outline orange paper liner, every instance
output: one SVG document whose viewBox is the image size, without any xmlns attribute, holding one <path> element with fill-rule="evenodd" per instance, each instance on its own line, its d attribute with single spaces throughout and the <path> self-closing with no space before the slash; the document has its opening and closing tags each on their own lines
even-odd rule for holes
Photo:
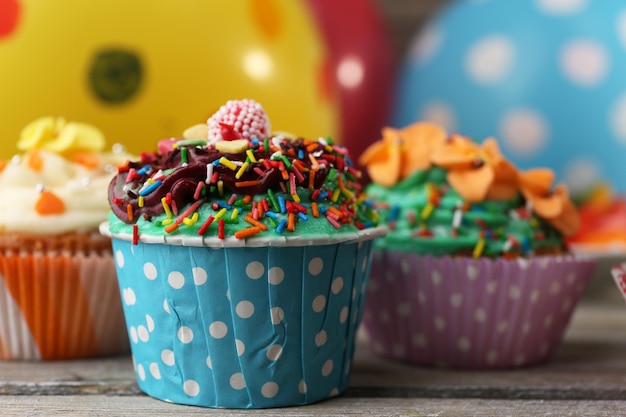
<svg viewBox="0 0 626 417">
<path fill-rule="evenodd" d="M 84 358 L 110 355 L 128 351 L 128 343 L 113 259 L 112 255 L 85 254 L 62 255 L 52 254 L 0 254 L 0 316 L 0 359 L 39 359 L 46 360 Z"/>
</svg>

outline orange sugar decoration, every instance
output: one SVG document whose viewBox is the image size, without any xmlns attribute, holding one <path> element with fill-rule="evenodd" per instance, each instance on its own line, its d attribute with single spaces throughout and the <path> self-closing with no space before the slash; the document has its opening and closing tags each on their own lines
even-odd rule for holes
<svg viewBox="0 0 626 417">
<path fill-rule="evenodd" d="M 7 162 L 3 160 L 0 160 L 0 173 L 6 168 L 7 164 Z"/>
<path fill-rule="evenodd" d="M 317 218 L 318 216 L 319 218 L 319 211 L 318 204 L 316 202 L 312 202 L 312 209 L 313 217 Z"/>
<path fill-rule="evenodd" d="M 27 166 L 32 170 L 36 172 L 40 172 L 43 168 L 44 162 L 40 152 L 36 149 L 33 149 L 28 152 L 27 157 Z"/>
<path fill-rule="evenodd" d="M 129 203 L 127 206 L 127 216 L 129 221 L 133 221 L 134 218 L 132 204 Z"/>
<path fill-rule="evenodd" d="M 61 214 L 65 212 L 65 204 L 57 195 L 50 191 L 45 190 L 40 193 L 39 198 L 36 203 L 35 208 L 36 212 L 42 216 L 49 215 Z"/>
<path fill-rule="evenodd" d="M 336 208 L 332 206 L 331 206 L 326 210 L 334 214 L 339 218 L 341 218 L 343 215 L 343 213 Z"/>
<path fill-rule="evenodd" d="M 262 182 L 258 180 L 250 180 L 248 181 L 240 181 L 235 183 L 235 186 L 238 187 L 251 187 L 259 185 Z"/>
<path fill-rule="evenodd" d="M 90 152 L 78 152 L 72 155 L 72 161 L 78 164 L 85 166 L 86 168 L 93 169 L 97 168 L 100 164 L 100 159 L 98 154 Z"/>
<path fill-rule="evenodd" d="M 309 183 L 308 188 L 310 189 L 314 189 L 315 187 L 315 177 L 318 170 L 317 168 L 312 168 L 309 174 Z"/>
<path fill-rule="evenodd" d="M 256 226 L 252 227 L 251 227 L 235 232 L 234 236 L 238 239 L 244 239 L 248 237 L 252 236 L 261 232 L 261 228 Z"/>
<path fill-rule="evenodd" d="M 293 232 L 295 229 L 295 213 L 292 212 L 288 214 L 288 218 L 287 229 L 288 231 Z"/>
<path fill-rule="evenodd" d="M 268 227 L 264 224 L 253 218 L 249 215 L 246 215 L 244 218 L 245 221 L 253 225 L 254 226 L 258 227 L 263 231 L 269 230 L 268 229 Z"/>
</svg>

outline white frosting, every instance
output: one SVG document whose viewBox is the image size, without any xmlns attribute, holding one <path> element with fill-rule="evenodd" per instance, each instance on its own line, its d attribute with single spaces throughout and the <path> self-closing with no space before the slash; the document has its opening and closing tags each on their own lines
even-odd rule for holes
<svg viewBox="0 0 626 417">
<path fill-rule="evenodd" d="M 97 231 L 98 225 L 106 219 L 110 209 L 108 199 L 108 186 L 111 179 L 117 172 L 116 167 L 130 157 L 123 152 L 113 153 L 96 153 L 99 163 L 93 168 L 74 162 L 56 154 L 40 150 L 38 154 L 43 162 L 39 171 L 34 170 L 28 162 L 29 154 L 13 158 L 0 173 L 0 232 L 5 233 L 13 232 L 46 235 L 77 231 Z M 64 213 L 40 215 L 35 208 L 40 197 L 42 189 L 51 192 L 65 204 Z"/>
</svg>

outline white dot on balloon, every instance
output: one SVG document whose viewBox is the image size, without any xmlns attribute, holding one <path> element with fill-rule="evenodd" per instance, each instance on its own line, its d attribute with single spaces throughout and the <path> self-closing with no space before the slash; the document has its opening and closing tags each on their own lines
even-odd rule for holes
<svg viewBox="0 0 626 417">
<path fill-rule="evenodd" d="M 194 397 L 200 394 L 200 387 L 199 385 L 196 381 L 192 380 L 186 380 L 183 384 L 183 389 L 186 394 L 191 397 Z"/>
<path fill-rule="evenodd" d="M 590 159 L 580 159 L 572 159 L 565 168 L 565 172 L 564 179 L 572 193 L 588 191 L 590 187 L 598 182 L 602 176 L 602 171 L 600 164 Z"/>
<path fill-rule="evenodd" d="M 623 93 L 613 105 L 611 111 L 611 126 L 614 134 L 622 145 L 626 145 L 626 93 Z"/>
<path fill-rule="evenodd" d="M 169 366 L 173 366 L 175 363 L 174 351 L 167 349 L 163 349 L 161 353 L 161 359 L 165 365 Z"/>
<path fill-rule="evenodd" d="M 178 331 L 177 334 L 178 338 L 181 342 L 182 343 L 186 344 L 191 342 L 192 341 L 194 336 L 193 332 L 190 327 L 185 326 L 181 326 Z"/>
<path fill-rule="evenodd" d="M 268 274 L 268 279 L 270 284 L 277 285 L 281 283 L 283 281 L 284 277 L 284 272 L 282 268 L 278 267 L 273 267 L 269 269 Z"/>
<path fill-rule="evenodd" d="M 584 87 L 591 87 L 600 83 L 604 80 L 609 68 L 609 57 L 607 52 L 603 46 L 595 41 L 582 39 L 570 42 L 562 48 L 560 55 L 560 63 L 561 69 L 567 78 L 575 84 Z"/>
<path fill-rule="evenodd" d="M 349 89 L 358 87 L 362 82 L 365 75 L 365 69 L 362 60 L 357 56 L 347 56 L 339 62 L 336 73 L 337 80 L 342 87 Z"/>
<path fill-rule="evenodd" d="M 512 110 L 505 114 L 501 121 L 500 128 L 500 133 L 503 140 L 512 151 L 522 156 L 529 156 L 537 153 L 545 147 L 548 135 L 548 128 L 544 118 L 534 110 L 523 108 Z"/>
<path fill-rule="evenodd" d="M 242 373 L 238 372 L 240 373 L 236 373 L 231 376 L 229 381 L 232 388 L 236 390 L 241 390 L 245 388 L 246 386 L 244 378 Z"/>
<path fill-rule="evenodd" d="M 228 331 L 228 328 L 224 322 L 218 321 L 214 321 L 209 327 L 209 332 L 211 336 L 217 339 L 221 339 L 221 338 L 225 337 Z"/>
<path fill-rule="evenodd" d="M 431 60 L 440 49 L 443 39 L 443 30 L 438 26 L 432 23 L 427 25 L 416 40 L 412 45 L 409 54 L 411 60 L 419 65 L 424 65 L 431 61 Z"/>
<path fill-rule="evenodd" d="M 542 11 L 547 14 L 556 15 L 561 15 L 566 16 L 578 13 L 586 6 L 588 0 L 535 0 L 537 7 Z"/>
<path fill-rule="evenodd" d="M 268 348 L 266 355 L 269 360 L 274 361 L 278 360 L 281 356 L 283 352 L 283 350 L 282 346 L 278 344 L 274 344 Z"/>
<path fill-rule="evenodd" d="M 157 277 L 158 273 L 155 265 L 150 262 L 146 262 L 144 265 L 143 270 L 145 277 L 150 280 L 155 280 Z"/>
<path fill-rule="evenodd" d="M 312 306 L 313 310 L 318 313 L 324 310 L 326 303 L 326 299 L 324 295 L 318 295 L 313 301 Z"/>
<path fill-rule="evenodd" d="M 123 268 L 125 263 L 125 261 L 123 253 L 119 250 L 115 253 L 116 262 L 119 268 Z"/>
<path fill-rule="evenodd" d="M 130 338 L 133 342 L 134 343 L 138 343 L 139 340 L 137 330 L 134 326 L 131 326 L 129 329 L 129 334 Z"/>
<path fill-rule="evenodd" d="M 465 65 L 468 75 L 477 83 L 483 85 L 490 85 L 495 84 L 504 79 L 509 73 L 513 65 L 515 58 L 515 46 L 509 38 L 503 35 L 495 34 L 486 36 L 478 41 L 471 47 L 466 56 Z"/>
<path fill-rule="evenodd" d="M 246 267 L 246 275 L 251 279 L 258 279 L 262 277 L 264 273 L 265 269 L 263 264 L 262 263 L 257 261 L 254 261 L 249 263 Z"/>
<path fill-rule="evenodd" d="M 167 301 L 167 299 L 166 298 L 163 302 L 163 308 L 166 313 L 169 314 L 171 313 L 169 305 Z"/>
<path fill-rule="evenodd" d="M 251 78 L 255 80 L 266 80 L 274 71 L 274 61 L 270 55 L 264 50 L 257 49 L 250 51 L 243 56 L 243 68 L 246 74 Z"/>
<path fill-rule="evenodd" d="M 172 271 L 168 276 L 168 282 L 171 287 L 175 289 L 179 289 L 183 287 L 185 282 L 185 279 L 183 274 L 177 271 Z"/>
<path fill-rule="evenodd" d="M 311 275 L 316 275 L 320 274 L 323 268 L 324 264 L 323 260 L 321 258 L 317 257 L 311 260 L 308 265 L 308 270 Z"/>
<path fill-rule="evenodd" d="M 453 110 L 447 103 L 440 101 L 432 101 L 423 106 L 422 108 L 416 116 L 417 120 L 429 121 L 438 125 L 448 132 L 452 132 L 456 130 L 456 118 Z"/>
<path fill-rule="evenodd" d="M 272 398 L 276 396 L 279 390 L 279 387 L 277 383 L 273 382 L 267 382 L 262 386 L 261 391 L 262 395 L 266 398 Z"/>
<path fill-rule="evenodd" d="M 192 270 L 193 277 L 195 285 L 202 285 L 207 282 L 208 276 L 207 271 L 200 267 L 194 267 Z"/>
<path fill-rule="evenodd" d="M 249 301 L 242 301 L 237 304 L 236 308 L 236 312 L 238 316 L 245 319 L 251 317 L 254 313 L 255 308 L 253 303 Z"/>
</svg>

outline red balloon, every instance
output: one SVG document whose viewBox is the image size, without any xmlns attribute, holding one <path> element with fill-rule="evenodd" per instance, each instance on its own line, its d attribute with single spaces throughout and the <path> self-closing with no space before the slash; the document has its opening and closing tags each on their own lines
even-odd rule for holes
<svg viewBox="0 0 626 417">
<path fill-rule="evenodd" d="M 363 152 L 368 145 L 380 138 L 381 128 L 388 122 L 392 103 L 396 62 L 389 36 L 377 9 L 370 0 L 342 0 L 338 1 L 318 0 L 305 0 L 314 16 L 329 51 L 331 79 L 339 94 L 340 112 L 340 136 L 337 141 L 349 148 L 355 160 Z"/>
</svg>

